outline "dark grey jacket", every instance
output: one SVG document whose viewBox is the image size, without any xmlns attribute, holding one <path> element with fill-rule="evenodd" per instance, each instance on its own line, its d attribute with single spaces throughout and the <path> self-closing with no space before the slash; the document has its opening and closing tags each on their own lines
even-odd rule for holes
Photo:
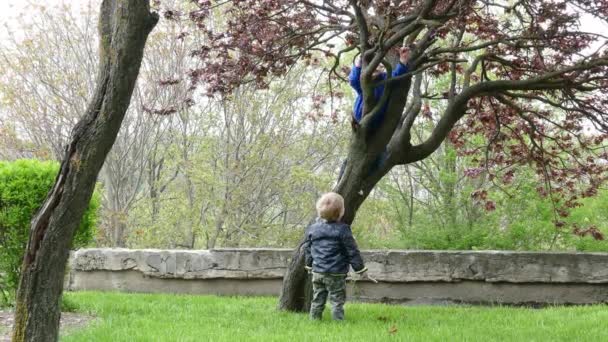
<svg viewBox="0 0 608 342">
<path fill-rule="evenodd" d="M 360 273 L 367 270 L 362 259 L 349 225 L 338 222 L 328 222 L 324 220 L 319 220 L 307 228 L 305 244 L 305 259 L 307 268 L 312 267 L 312 270 L 317 273 L 328 273 L 347 274 L 351 264 L 356 273 Z"/>
</svg>

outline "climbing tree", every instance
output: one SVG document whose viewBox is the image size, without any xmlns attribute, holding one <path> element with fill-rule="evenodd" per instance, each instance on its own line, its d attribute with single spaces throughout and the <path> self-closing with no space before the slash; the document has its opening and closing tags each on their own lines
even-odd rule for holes
<svg viewBox="0 0 608 342">
<path fill-rule="evenodd" d="M 395 166 L 410 164 L 427 158 L 447 139 L 462 153 L 482 153 L 479 167 L 488 171 L 494 181 L 509 181 L 520 165 L 532 165 L 542 182 L 537 190 L 554 200 L 556 227 L 564 226 L 561 220 L 580 197 L 593 195 L 605 176 L 606 155 L 602 147 L 607 133 L 608 52 L 605 35 L 584 30 L 580 20 L 600 22 L 608 17 L 608 1 L 525 0 L 513 1 L 433 0 L 329 1 L 251 0 L 215 1 L 194 1 L 196 9 L 188 15 L 206 35 L 207 43 L 192 53 L 202 59 L 203 67 L 190 73 L 193 84 L 203 84 L 210 93 L 227 93 L 246 82 L 265 87 L 269 78 L 285 74 L 295 63 L 323 58 L 333 60 L 332 66 L 326 70 L 329 87 L 344 80 L 352 61 L 347 52 L 352 51 L 362 56 L 363 119 L 359 125 L 354 125 L 344 175 L 334 189 L 345 197 L 346 211 L 344 221 L 352 223 L 360 206 L 380 179 Z M 306 308 L 302 254 L 298 247 L 286 275 L 279 305 L 280 309 L 301 310 Z M 410 45 L 409 73 L 375 83 L 372 72 L 382 63 L 390 71 L 396 64 L 396 49 Z M 484 144 L 475 151 L 462 150 L 465 140 L 473 134 L 484 137 Z M 425 136 L 413 136 L 413 128 L 425 120 L 434 122 L 434 128 Z M 227 19 L 224 25 L 208 25 L 209 17 L 220 13 Z M 386 86 L 381 99 L 374 99 L 373 89 L 380 83 Z M 384 105 L 387 109 L 380 126 L 371 125 Z M 490 209 L 493 203 L 480 191 L 474 195 Z M 330 90 L 326 104 L 317 106 L 318 110 L 330 110 L 331 97 L 337 95 Z M 379 167 L 371 167 L 385 150 L 386 154 Z M 443 103 L 430 109 L 429 100 Z M 178 16 L 182 13 L 169 12 L 167 16 Z"/>
</svg>

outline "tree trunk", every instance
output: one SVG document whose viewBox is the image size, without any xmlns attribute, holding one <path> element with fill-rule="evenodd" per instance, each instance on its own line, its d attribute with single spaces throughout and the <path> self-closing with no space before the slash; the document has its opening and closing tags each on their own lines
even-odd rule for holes
<svg viewBox="0 0 608 342">
<path fill-rule="evenodd" d="M 395 134 L 400 137 L 399 128 L 401 115 L 406 104 L 407 96 L 393 96 L 388 99 L 386 112 L 382 124 L 375 128 L 370 128 L 364 117 L 359 128 L 353 131 L 348 156 L 347 164 L 341 179 L 333 191 L 343 195 L 345 206 L 345 214 L 341 221 L 349 224 L 353 222 L 357 212 L 374 187 L 399 160 L 399 156 L 391 155 L 391 148 L 390 143 Z M 280 310 L 297 311 L 307 311 L 309 307 L 312 289 L 309 282 L 301 281 L 307 279 L 304 264 L 303 250 L 300 246 L 295 252 L 284 277 L 282 290 L 278 306 Z M 407 95 L 411 83 L 408 78 L 398 83 L 386 88 L 385 91 L 398 92 Z M 373 93 L 373 88 L 367 88 L 362 84 L 364 91 L 364 104 L 363 112 L 367 114 L 366 108 L 373 108 L 375 103 L 366 98 Z M 392 60 L 394 65 L 397 60 Z"/>
<path fill-rule="evenodd" d="M 310 309 L 310 305 L 312 297 L 312 285 L 311 280 L 304 268 L 305 260 L 303 246 L 304 240 L 302 240 L 294 252 L 286 273 L 283 280 L 283 285 L 279 301 L 278 308 L 280 310 L 286 310 L 298 312 L 308 312 Z"/>
<path fill-rule="evenodd" d="M 377 183 L 391 167 L 382 167 L 371 175 L 369 173 L 376 156 L 371 157 L 364 152 L 364 147 L 355 139 L 349 151 L 348 163 L 341 180 L 333 191 L 343 195 L 345 206 L 345 214 L 342 221 L 351 225 L 359 208 Z M 312 295 L 312 287 L 310 278 L 304 268 L 304 252 L 302 240 L 296 249 L 283 279 L 283 285 L 278 306 L 279 310 L 284 310 L 298 312 L 309 312 Z"/>
<path fill-rule="evenodd" d="M 100 45 L 100 65 L 96 90 L 86 112 L 73 130 L 70 142 L 66 149 L 58 176 L 43 205 L 32 221 L 29 240 L 22 266 L 22 272 L 17 295 L 13 341 L 57 341 L 61 298 L 65 268 L 74 233 L 90 200 L 99 171 L 115 140 L 130 101 L 142 58 L 146 39 L 158 20 L 158 16 L 150 11 L 148 0 L 103 0 L 99 21 Z"/>
<path fill-rule="evenodd" d="M 126 215 L 127 214 L 121 213 L 115 215 L 112 220 L 113 242 L 112 246 L 122 248 L 126 247 L 126 232 L 127 228 Z"/>
</svg>

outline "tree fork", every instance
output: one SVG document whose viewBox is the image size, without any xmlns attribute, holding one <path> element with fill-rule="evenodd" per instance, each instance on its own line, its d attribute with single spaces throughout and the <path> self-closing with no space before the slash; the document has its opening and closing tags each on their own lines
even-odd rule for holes
<svg viewBox="0 0 608 342">
<path fill-rule="evenodd" d="M 131 98 L 139 70 L 147 37 L 158 21 L 158 15 L 150 12 L 149 0 L 103 0 L 101 7 L 99 22 L 100 46 L 100 62 L 96 90 L 86 112 L 73 131 L 71 141 L 67 148 L 53 187 L 32 222 L 28 244 L 22 265 L 22 272 L 17 293 L 13 341 L 56 341 L 58 337 L 61 295 L 63 290 L 63 276 L 74 233 L 90 200 L 98 174 L 116 138 Z"/>
</svg>

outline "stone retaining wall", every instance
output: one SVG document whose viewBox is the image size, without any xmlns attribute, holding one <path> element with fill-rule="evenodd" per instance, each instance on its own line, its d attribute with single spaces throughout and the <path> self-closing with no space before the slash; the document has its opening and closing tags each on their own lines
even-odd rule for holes
<svg viewBox="0 0 608 342">
<path fill-rule="evenodd" d="M 351 299 L 364 301 L 414 303 L 580 304 L 589 303 L 608 303 L 608 253 L 546 253 L 491 251 L 421 251 L 375 250 L 362 252 L 370 275 L 378 280 L 378 284 L 365 281 L 350 282 L 348 289 Z M 279 295 L 282 277 L 292 253 L 291 249 L 252 249 L 174 250 L 84 249 L 73 252 L 70 258 L 70 270 L 65 282 L 67 290 L 117 290 L 121 291 L 235 295 Z"/>
</svg>

